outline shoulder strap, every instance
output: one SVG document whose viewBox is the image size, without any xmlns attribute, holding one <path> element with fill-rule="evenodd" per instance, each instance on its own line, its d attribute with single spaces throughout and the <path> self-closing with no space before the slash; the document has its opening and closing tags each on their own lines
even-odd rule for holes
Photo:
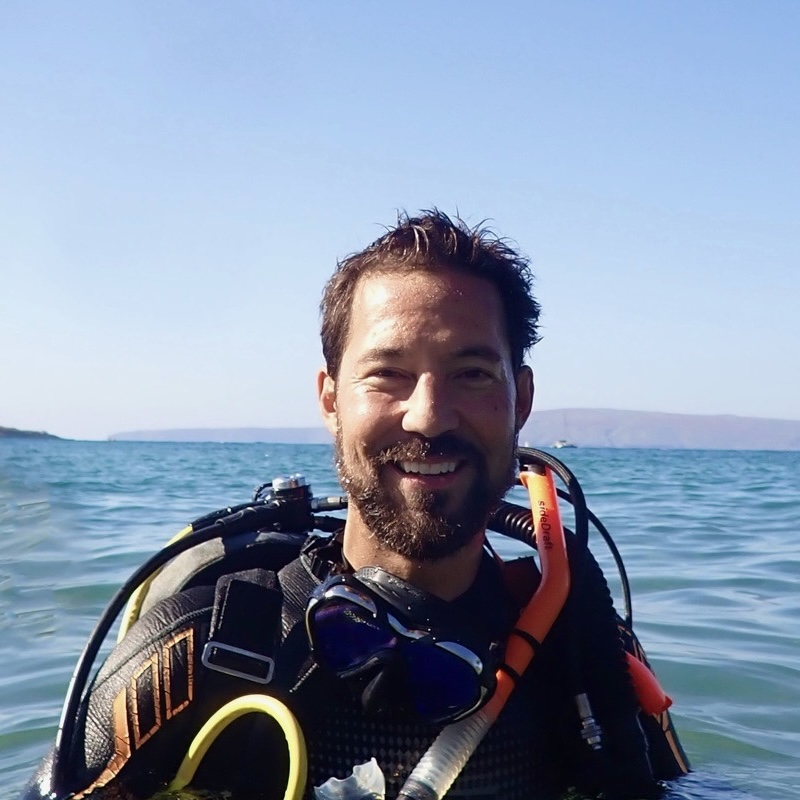
<svg viewBox="0 0 800 800">
<path fill-rule="evenodd" d="M 265 569 L 253 569 L 221 576 L 217 581 L 209 637 L 203 649 L 202 662 L 208 669 L 261 684 L 269 684 L 273 679 L 275 662 L 273 656 L 278 641 L 282 602 L 282 592 L 275 573 Z"/>
<path fill-rule="evenodd" d="M 279 572 L 278 577 L 283 595 L 283 603 L 281 623 L 281 642 L 278 662 L 276 666 L 276 682 L 287 688 L 297 702 L 308 697 L 309 684 L 309 678 L 315 673 L 305 626 L 305 612 L 309 597 L 313 591 L 322 582 L 322 576 L 314 566 L 315 560 L 309 557 L 305 551 L 301 556 L 288 564 Z"/>
<path fill-rule="evenodd" d="M 282 626 L 284 640 L 297 623 L 304 620 L 306 607 L 310 593 L 330 575 L 344 568 L 341 540 L 338 535 L 324 537 L 309 537 L 296 558 L 281 569 L 278 576 L 284 599 Z"/>
<path fill-rule="evenodd" d="M 202 653 L 202 663 L 210 670 L 262 684 L 272 684 L 285 690 L 294 685 L 308 658 L 308 646 L 303 623 L 307 599 L 320 580 L 311 568 L 315 561 L 302 556 L 290 562 L 278 573 L 264 569 L 254 569 L 223 575 L 217 580 L 209 636 Z"/>
</svg>

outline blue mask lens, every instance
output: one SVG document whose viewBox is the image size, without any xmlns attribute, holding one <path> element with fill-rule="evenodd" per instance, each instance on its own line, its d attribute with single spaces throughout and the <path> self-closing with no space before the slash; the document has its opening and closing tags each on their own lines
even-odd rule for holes
<svg viewBox="0 0 800 800">
<path fill-rule="evenodd" d="M 461 658 L 433 644 L 434 643 L 412 643 L 404 649 L 403 656 L 406 665 L 408 680 L 413 689 L 411 696 L 415 711 L 424 719 L 437 720 L 468 712 L 477 706 L 482 694 L 475 668 Z"/>
<path fill-rule="evenodd" d="M 344 675 L 363 666 L 383 652 L 393 649 L 397 645 L 397 640 L 390 630 L 378 624 L 370 612 L 346 600 L 331 599 L 323 604 L 315 613 L 315 650 L 326 664 L 337 673 Z"/>
</svg>

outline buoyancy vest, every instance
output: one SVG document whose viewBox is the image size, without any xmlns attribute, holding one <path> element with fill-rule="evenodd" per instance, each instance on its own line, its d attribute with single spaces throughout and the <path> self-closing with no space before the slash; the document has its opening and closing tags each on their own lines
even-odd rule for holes
<svg viewBox="0 0 800 800">
<path fill-rule="evenodd" d="M 437 731 L 419 723 L 383 716 L 378 720 L 365 717 L 351 694 L 310 664 L 302 619 L 308 594 L 336 560 L 319 552 L 336 547 L 335 541 L 312 537 L 301 554 L 280 571 L 268 547 L 258 560 L 265 566 L 228 575 L 222 566 L 215 585 L 194 585 L 157 602 L 133 627 L 105 662 L 82 706 L 70 762 L 71 790 L 78 799 L 104 786 L 124 796 L 147 797 L 171 779 L 191 739 L 205 720 L 228 700 L 255 689 L 284 699 L 301 722 L 309 747 L 308 798 L 313 786 L 332 776 L 345 777 L 355 764 L 376 756 L 393 796 Z M 448 796 L 477 798 L 554 797 L 569 786 L 621 798 L 653 795 L 659 781 L 685 773 L 685 760 L 665 710 L 660 720 L 641 712 L 633 692 L 607 586 L 594 559 L 590 558 L 579 612 L 559 619 L 492 730 L 468 763 Z M 280 731 L 260 716 L 238 720 L 215 743 L 196 775 L 196 785 L 228 790 L 245 797 L 282 797 L 288 759 Z M 604 736 L 604 755 L 598 759 L 581 739 L 564 657 L 573 634 L 585 641 L 583 669 Z M 475 586 L 461 599 L 466 613 L 478 613 L 495 605 L 507 610 L 503 623 L 512 618 L 517 605 L 496 564 L 487 557 Z M 266 662 L 246 657 L 226 673 L 214 667 L 236 664 L 236 652 L 220 650 L 203 664 L 209 641 L 222 642 L 275 661 L 269 683 L 256 684 L 252 679 Z M 248 625 L 235 620 L 237 604 L 248 608 Z M 38 797 L 35 778 L 24 797 Z M 527 571 L 514 562 L 516 573 L 536 574 L 535 567 Z M 232 604 L 230 587 L 241 596 Z M 630 631 L 628 646 L 639 646 Z"/>
</svg>

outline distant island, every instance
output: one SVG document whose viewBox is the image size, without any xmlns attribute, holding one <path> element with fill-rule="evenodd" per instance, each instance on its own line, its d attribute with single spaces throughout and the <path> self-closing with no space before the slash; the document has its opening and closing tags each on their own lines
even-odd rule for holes
<svg viewBox="0 0 800 800">
<path fill-rule="evenodd" d="M 560 441 L 578 447 L 757 450 L 800 451 L 800 421 L 771 419 L 730 415 L 699 415 L 603 409 L 560 409 L 534 412 L 520 433 L 520 444 L 527 442 L 533 446 L 553 446 Z"/>
<path fill-rule="evenodd" d="M 60 437 L 41 431 L 30 431 L 0 426 L 0 438 L 13 438 L 17 439 L 21 438 L 28 439 L 60 439 Z"/>
<path fill-rule="evenodd" d="M 759 450 L 800 450 L 800 421 L 769 419 L 728 415 L 694 415 L 601 409 L 559 409 L 535 411 L 520 433 L 519 443 L 539 447 L 550 447 L 559 442 L 566 442 L 577 447 Z M 331 436 L 324 427 L 270 428 L 225 428 L 152 430 L 115 433 L 109 439 L 115 441 L 231 442 L 251 442 L 305 444 L 331 444 Z"/>
</svg>

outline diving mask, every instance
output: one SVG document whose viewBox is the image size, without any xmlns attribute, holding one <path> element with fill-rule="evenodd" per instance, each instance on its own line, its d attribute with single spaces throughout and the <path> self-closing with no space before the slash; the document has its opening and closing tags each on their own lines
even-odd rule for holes
<svg viewBox="0 0 800 800">
<path fill-rule="evenodd" d="M 388 693 L 402 709 L 427 722 L 445 724 L 469 715 L 489 700 L 496 686 L 496 661 L 492 647 L 477 640 L 446 602 L 417 588 L 377 567 L 367 567 L 355 573 L 330 576 L 313 594 L 307 606 L 306 623 L 313 658 L 319 666 L 342 679 L 364 678 L 363 703 L 368 706 L 368 694 L 380 685 L 383 695 Z"/>
</svg>

